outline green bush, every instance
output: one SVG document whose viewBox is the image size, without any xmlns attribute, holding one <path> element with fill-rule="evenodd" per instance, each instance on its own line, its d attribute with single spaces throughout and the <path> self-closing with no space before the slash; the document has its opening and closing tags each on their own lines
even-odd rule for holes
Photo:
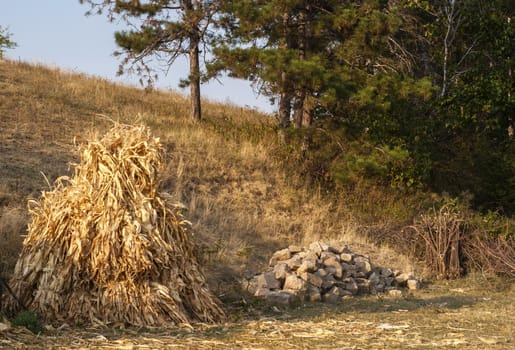
<svg viewBox="0 0 515 350">
<path fill-rule="evenodd" d="M 29 310 L 25 310 L 18 313 L 11 322 L 13 326 L 20 327 L 24 327 L 31 331 L 31 332 L 36 334 L 42 332 L 42 326 L 40 316 L 35 312 Z"/>
</svg>

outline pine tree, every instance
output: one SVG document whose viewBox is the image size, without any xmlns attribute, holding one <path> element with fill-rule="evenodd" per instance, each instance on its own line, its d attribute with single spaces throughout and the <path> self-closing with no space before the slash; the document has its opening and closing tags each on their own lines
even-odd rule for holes
<svg viewBox="0 0 515 350">
<path fill-rule="evenodd" d="M 100 14 L 106 10 L 110 20 L 122 19 L 132 26 L 130 30 L 116 32 L 115 40 L 121 50 L 114 54 L 124 56 L 118 74 L 124 74 L 124 69 L 128 66 L 128 71 L 138 73 L 141 77 L 140 82 L 151 86 L 156 77 L 150 64 L 152 57 L 164 64 L 167 70 L 179 56 L 184 55 L 188 57 L 190 65 L 189 76 L 181 82 L 183 86 L 190 85 L 191 113 L 192 120 L 201 120 L 200 84 L 202 76 L 200 64 L 200 47 L 204 45 L 204 49 L 208 50 L 207 43 L 210 31 L 219 2 L 206 0 L 153 0 L 142 2 L 135 0 L 109 0 L 98 2 L 91 0 L 78 0 L 82 3 L 88 3 L 91 7 L 87 14 L 95 13 Z"/>
<path fill-rule="evenodd" d="M 316 110 L 330 116 L 341 113 L 341 105 L 366 84 L 368 77 L 378 74 L 403 72 L 409 70 L 412 61 L 409 53 L 402 50 L 403 43 L 399 34 L 403 22 L 389 6 L 388 2 L 371 0 L 351 1 L 319 0 L 261 1 L 245 0 L 226 4 L 224 8 L 225 17 L 224 26 L 228 35 L 214 52 L 217 60 L 209 67 L 213 70 L 226 70 L 233 76 L 255 81 L 263 94 L 279 98 L 279 127 L 290 126 L 292 118 L 296 127 L 309 126 Z"/>
<path fill-rule="evenodd" d="M 10 39 L 11 35 L 7 30 L 7 29 L 0 26 L 0 60 L 3 56 L 4 50 L 7 49 L 14 48 L 17 44 Z"/>
</svg>

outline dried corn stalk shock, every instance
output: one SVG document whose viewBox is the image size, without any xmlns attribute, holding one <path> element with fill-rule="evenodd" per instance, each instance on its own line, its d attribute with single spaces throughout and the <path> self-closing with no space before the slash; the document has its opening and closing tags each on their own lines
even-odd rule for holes
<svg viewBox="0 0 515 350">
<path fill-rule="evenodd" d="M 167 194 L 158 192 L 159 181 L 158 174 L 163 162 L 163 149 L 158 138 L 153 138 L 147 128 L 117 124 L 99 141 L 92 141 L 82 146 L 80 164 L 75 164 L 74 176 L 58 178 L 52 191 L 44 192 L 40 201 L 29 201 L 29 209 L 33 218 L 10 284 L 23 306 L 39 313 L 49 322 L 58 321 L 98 325 L 129 325 L 145 327 L 170 327 L 198 322 L 220 322 L 226 317 L 221 303 L 209 290 L 195 254 L 196 250 L 179 209 Z M 2 301 L 2 309 L 12 313 L 19 310 L 22 305 L 7 294 Z"/>
</svg>

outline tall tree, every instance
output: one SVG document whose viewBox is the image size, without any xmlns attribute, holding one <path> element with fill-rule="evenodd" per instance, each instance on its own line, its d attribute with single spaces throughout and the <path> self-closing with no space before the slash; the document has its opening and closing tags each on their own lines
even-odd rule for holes
<svg viewBox="0 0 515 350">
<path fill-rule="evenodd" d="M 367 0 L 353 1 L 320 0 L 314 1 L 298 0 L 277 1 L 244 0 L 230 3 L 225 7 L 226 19 L 225 24 L 229 37 L 215 51 L 217 60 L 212 67 L 228 70 L 232 76 L 258 81 L 262 93 L 279 97 L 279 127 L 288 127 L 292 118 L 296 127 L 310 126 L 314 111 L 324 110 L 326 114 L 342 114 L 342 110 L 335 111 L 333 107 L 340 106 L 366 82 L 367 77 L 382 73 L 401 73 L 409 69 L 413 59 L 404 48 L 400 36 L 402 22 L 386 1 Z"/>
<path fill-rule="evenodd" d="M 183 80 L 181 84 L 190 86 L 191 111 L 191 118 L 195 120 L 201 120 L 201 102 L 200 85 L 202 74 L 200 60 L 201 45 L 207 51 L 211 25 L 217 12 L 219 1 L 199 0 L 150 0 L 146 1 L 132 0 L 107 0 L 99 2 L 92 0 L 78 0 L 91 6 L 88 14 L 95 13 L 100 14 L 105 10 L 111 22 L 118 19 L 124 20 L 130 29 L 116 32 L 115 39 L 121 51 L 114 53 L 124 57 L 120 66 L 119 74 L 123 74 L 127 66 L 129 71 L 138 73 L 142 77 L 141 81 L 151 85 L 156 78 L 153 74 L 154 70 L 150 64 L 152 57 L 165 66 L 167 70 L 179 56 L 184 55 L 189 58 L 190 68 L 188 78 Z"/>
<path fill-rule="evenodd" d="M 321 37 L 313 38 L 311 34 L 315 24 L 315 15 L 324 13 L 332 1 L 306 1 L 302 0 L 284 1 L 243 0 L 235 2 L 227 2 L 225 8 L 225 25 L 228 35 L 215 51 L 216 61 L 211 65 L 212 71 L 227 70 L 231 76 L 248 79 L 256 83 L 262 93 L 274 98 L 278 96 L 279 116 L 279 125 L 282 129 L 291 125 L 292 109 L 296 126 L 301 125 L 306 100 L 314 89 L 313 86 L 320 75 L 323 66 L 313 63 L 318 60 L 313 43 L 315 39 L 321 40 Z M 308 125 L 310 119 L 306 118 Z"/>
</svg>

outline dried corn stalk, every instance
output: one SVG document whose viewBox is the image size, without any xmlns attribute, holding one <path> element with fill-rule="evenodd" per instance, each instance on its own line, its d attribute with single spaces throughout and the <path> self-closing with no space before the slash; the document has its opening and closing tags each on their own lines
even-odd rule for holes
<svg viewBox="0 0 515 350">
<path fill-rule="evenodd" d="M 163 151 L 159 139 L 151 137 L 148 128 L 116 124 L 100 141 L 92 141 L 81 148 L 81 163 L 76 165 L 72 178 L 64 177 L 57 179 L 55 189 L 43 193 L 40 201 L 30 201 L 28 206 L 33 218 L 10 284 L 24 306 L 37 311 L 50 321 L 55 320 L 99 325 L 124 324 L 139 326 L 172 326 L 194 322 L 218 322 L 226 317 L 220 303 L 209 291 L 197 260 L 194 247 L 179 210 L 166 194 L 158 192 L 158 173 L 162 166 Z M 17 301 L 7 295 L 2 302 L 4 309 L 13 312 L 21 307 Z"/>
</svg>

